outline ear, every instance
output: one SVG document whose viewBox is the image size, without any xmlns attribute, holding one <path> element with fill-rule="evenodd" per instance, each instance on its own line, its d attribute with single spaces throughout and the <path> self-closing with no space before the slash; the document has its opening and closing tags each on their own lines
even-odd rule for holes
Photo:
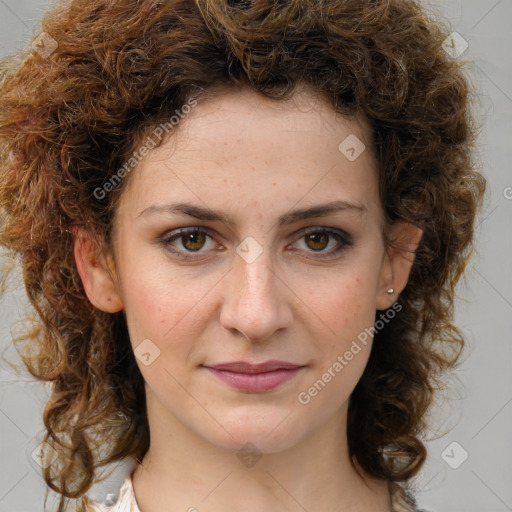
<svg viewBox="0 0 512 512">
<path fill-rule="evenodd" d="M 377 295 L 377 309 L 384 310 L 390 307 L 396 301 L 397 297 L 407 284 L 411 268 L 415 258 L 415 254 L 423 233 L 421 229 L 408 222 L 402 221 L 397 221 L 391 227 L 389 237 L 391 243 L 386 249 L 382 264 Z M 393 293 L 388 293 L 389 289 L 394 289 Z"/>
<path fill-rule="evenodd" d="M 114 313 L 123 309 L 123 305 L 119 291 L 118 283 L 112 258 L 105 256 L 98 243 L 85 229 L 75 227 L 72 230 L 75 238 L 74 247 L 74 254 L 76 265 L 89 301 L 96 307 L 101 310 L 110 313 Z"/>
</svg>

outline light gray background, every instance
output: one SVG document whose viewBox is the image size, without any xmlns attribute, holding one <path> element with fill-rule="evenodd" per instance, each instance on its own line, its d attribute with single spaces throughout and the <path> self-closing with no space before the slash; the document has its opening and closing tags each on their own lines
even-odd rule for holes
<svg viewBox="0 0 512 512">
<path fill-rule="evenodd" d="M 443 396 L 433 414 L 434 425 L 447 433 L 442 438 L 429 441 L 429 461 L 415 482 L 419 504 L 436 512 L 512 512 L 512 351 L 511 321 L 512 315 L 512 175 L 510 164 L 512 157 L 512 32 L 509 27 L 512 16 L 512 0 L 436 0 L 430 0 L 428 5 L 436 9 L 470 45 L 461 58 L 470 60 L 471 80 L 481 95 L 478 110 L 483 127 L 480 139 L 480 164 L 489 184 L 485 208 L 478 221 L 476 253 L 469 268 L 466 281 L 459 289 L 460 300 L 457 304 L 456 319 L 468 338 L 466 360 L 452 380 L 450 390 Z M 42 432 L 42 409 L 47 397 L 44 386 L 27 376 L 18 376 L 2 359 L 0 370 L 0 512 L 37 512 L 43 510 L 44 483 L 30 453 L 38 444 L 37 435 Z M 0 57 L 26 46 L 41 31 L 38 23 L 42 12 L 49 4 L 49 0 L 0 0 Z M 16 355 L 10 344 L 12 323 L 20 318 L 25 299 L 23 289 L 19 287 L 0 302 L 0 349 L 9 360 L 16 360 Z M 110 490 L 114 492 L 129 468 L 125 466 L 108 483 L 94 490 L 95 497 L 103 496 Z M 466 451 L 470 455 L 456 470 L 451 467 L 460 463 Z"/>
</svg>

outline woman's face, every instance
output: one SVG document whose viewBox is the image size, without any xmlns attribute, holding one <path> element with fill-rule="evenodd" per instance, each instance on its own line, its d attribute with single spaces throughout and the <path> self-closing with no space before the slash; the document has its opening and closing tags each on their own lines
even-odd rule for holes
<svg viewBox="0 0 512 512">
<path fill-rule="evenodd" d="M 386 253 L 382 235 L 384 219 L 378 193 L 378 174 L 368 127 L 362 118 L 345 119 L 334 115 L 332 108 L 305 92 L 297 93 L 291 102 L 274 102 L 247 90 L 225 92 L 200 104 L 184 117 L 168 142 L 150 151 L 131 174 L 116 211 L 114 241 L 117 284 L 137 362 L 145 381 L 150 424 L 186 430 L 217 446 L 236 451 L 249 442 L 265 453 L 280 451 L 328 428 L 345 428 L 348 399 L 366 365 L 371 347 L 371 337 L 360 336 L 374 326 L 376 310 L 389 308 L 397 297 L 385 292 L 392 286 L 399 291 L 400 282 L 393 281 L 393 273 L 404 275 Z M 276 360 L 300 367 L 296 370 L 282 369 L 256 375 L 211 370 L 213 366 L 231 362 L 262 363 Z"/>
</svg>

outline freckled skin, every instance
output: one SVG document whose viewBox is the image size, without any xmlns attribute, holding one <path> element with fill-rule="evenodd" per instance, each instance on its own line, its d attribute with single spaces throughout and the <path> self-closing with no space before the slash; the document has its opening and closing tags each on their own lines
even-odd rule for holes
<svg viewBox="0 0 512 512">
<path fill-rule="evenodd" d="M 269 472 L 295 491 L 293 496 L 310 510 L 332 510 L 335 502 L 344 510 L 384 510 L 388 502 L 387 487 L 369 480 L 372 493 L 359 480 L 349 462 L 346 439 L 347 400 L 365 368 L 371 347 L 369 342 L 337 376 L 306 406 L 298 402 L 297 394 L 308 389 L 350 346 L 359 333 L 374 324 L 376 308 L 384 309 L 393 303 L 382 290 L 389 285 L 382 238 L 383 214 L 378 195 L 377 165 L 372 152 L 368 126 L 363 119 L 335 117 L 331 109 L 305 92 L 296 95 L 291 102 L 272 102 L 246 90 L 217 97 L 197 106 L 181 123 L 172 147 L 167 143 L 151 151 L 132 174 L 116 213 L 114 234 L 119 286 L 133 348 L 148 338 L 160 349 L 160 356 L 148 367 L 137 361 L 145 381 L 152 447 L 143 461 L 147 470 L 136 469 L 133 482 L 142 510 L 184 510 L 214 488 L 231 470 L 233 474 L 212 496 L 201 510 L 297 510 L 269 477 Z M 200 365 L 239 360 L 260 362 L 275 358 L 307 366 L 296 378 L 269 393 L 251 394 L 233 390 Z M 165 234 L 190 226 L 209 227 L 215 234 L 195 262 L 184 262 L 156 241 Z M 354 243 L 336 256 L 322 259 L 305 243 L 301 230 L 311 227 L 325 227 L 348 232 Z M 151 205 L 184 202 L 221 211 L 233 219 L 234 226 L 165 213 L 139 218 L 139 213 Z M 292 210 L 337 200 L 361 203 L 367 212 L 349 210 L 322 218 L 303 220 L 289 226 L 276 226 L 278 217 Z M 355 134 L 370 148 L 352 163 L 336 148 L 349 134 Z M 264 456 L 250 471 L 239 462 L 235 453 L 250 440 Z M 253 237 L 264 250 L 250 265 L 235 250 L 246 237 Z M 186 252 L 178 236 L 171 247 Z M 299 109 L 295 102 L 312 104 L 315 108 Z M 349 508 L 352 498 L 364 508 Z M 249 492 L 254 501 L 249 507 L 246 498 Z"/>
</svg>

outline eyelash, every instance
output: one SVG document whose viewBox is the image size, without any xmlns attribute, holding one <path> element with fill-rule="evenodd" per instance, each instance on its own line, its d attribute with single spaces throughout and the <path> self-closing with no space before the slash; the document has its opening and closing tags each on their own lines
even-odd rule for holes
<svg viewBox="0 0 512 512">
<path fill-rule="evenodd" d="M 189 234 L 199 234 L 203 233 L 213 239 L 213 234 L 208 228 L 192 227 L 179 229 L 176 233 L 171 232 L 160 238 L 159 242 L 165 249 L 184 260 L 193 260 L 198 258 L 189 254 L 201 254 L 202 250 L 194 251 L 182 251 L 171 248 L 174 240 Z M 325 228 L 309 228 L 300 232 L 301 234 L 297 241 L 308 235 L 317 234 L 326 234 L 336 239 L 341 244 L 338 248 L 325 253 L 321 251 L 309 251 L 318 255 L 317 257 L 321 259 L 325 259 L 333 257 L 339 254 L 353 245 L 352 237 L 348 234 L 342 231 Z"/>
</svg>

